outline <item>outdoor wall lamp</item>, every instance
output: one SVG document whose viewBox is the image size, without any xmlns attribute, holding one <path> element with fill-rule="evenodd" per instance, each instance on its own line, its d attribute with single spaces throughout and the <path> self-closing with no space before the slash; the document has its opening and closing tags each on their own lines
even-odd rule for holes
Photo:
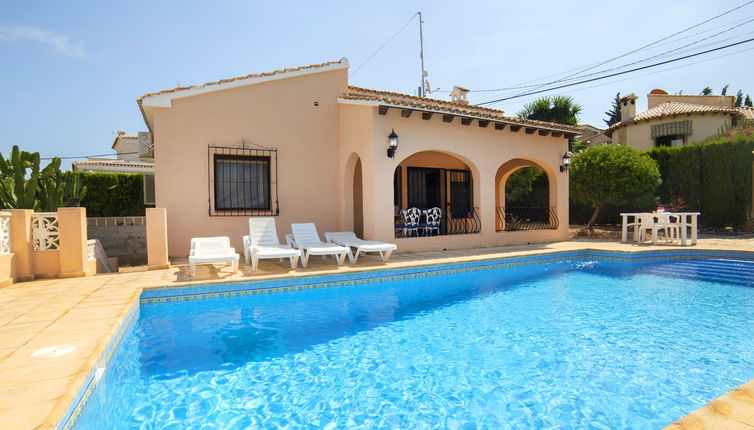
<svg viewBox="0 0 754 430">
<path fill-rule="evenodd" d="M 562 164 L 560 167 L 560 171 L 563 172 L 567 172 L 571 163 L 572 159 L 570 152 L 567 152 L 563 155 L 562 160 Z"/>
<path fill-rule="evenodd" d="M 398 136 L 393 129 L 391 133 L 390 133 L 388 137 L 388 141 L 387 156 L 390 158 L 394 158 L 394 156 L 398 146 Z"/>
</svg>

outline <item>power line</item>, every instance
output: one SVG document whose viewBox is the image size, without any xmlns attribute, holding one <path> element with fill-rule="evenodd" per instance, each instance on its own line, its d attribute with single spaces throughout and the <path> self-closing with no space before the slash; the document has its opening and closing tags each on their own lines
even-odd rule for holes
<svg viewBox="0 0 754 430">
<path fill-rule="evenodd" d="M 472 89 L 469 91 L 473 93 L 484 92 L 498 92 L 517 89 L 531 88 L 540 84 L 524 85 L 531 82 L 536 82 L 545 79 L 557 76 L 577 70 L 583 67 L 577 67 L 541 77 L 533 80 L 522 82 L 513 86 L 507 87 L 487 89 Z M 674 41 L 659 44 L 655 46 L 663 46 L 675 43 L 680 40 L 691 38 L 712 31 L 748 20 L 754 17 L 750 16 L 742 18 L 695 33 L 685 36 Z M 450 92 L 450 90 L 436 90 L 432 92 L 438 92 L 443 93 Z M 740 35 L 739 36 L 750 34 L 748 32 Z M 730 39 L 725 39 L 721 41 L 729 40 Z M 592 65 L 598 64 L 597 62 Z"/>
<path fill-rule="evenodd" d="M 674 62 L 694 57 L 708 53 L 754 41 L 754 38 L 750 38 L 745 40 L 684 56 L 660 62 L 606 75 L 592 78 L 576 82 L 565 84 L 558 86 L 529 92 L 501 98 L 494 100 L 480 103 L 477 105 L 482 105 L 493 104 L 502 101 L 539 93 L 546 92 L 558 89 L 595 81 L 605 79 L 611 77 L 625 74 Z"/>
<path fill-rule="evenodd" d="M 50 160 L 54 158 L 65 159 L 78 159 L 94 157 L 99 157 L 119 155 L 127 155 L 140 154 L 137 152 L 130 152 L 126 153 L 112 154 L 113 153 L 105 154 L 88 155 L 80 156 L 75 156 L 53 157 L 42 157 L 39 159 L 44 160 Z"/>
<path fill-rule="evenodd" d="M 674 53 L 683 53 L 691 51 L 693 49 L 685 50 L 683 49 L 701 42 L 715 37 L 730 31 L 743 25 L 754 22 L 754 17 L 745 22 L 736 25 L 714 34 L 673 49 L 652 56 L 611 68 L 605 69 L 599 71 L 581 75 L 579 78 L 594 76 L 613 71 L 622 69 L 626 67 L 647 62 L 649 60 L 666 57 Z M 529 86 L 529 87 L 540 88 L 547 85 L 551 85 L 560 82 L 570 82 L 579 79 L 575 77 L 568 79 L 561 79 L 541 84 Z M 733 39 L 737 37 L 750 34 L 752 32 L 748 32 L 739 35 L 716 41 L 718 43 Z M 703 47 L 713 45 L 714 43 L 711 43 L 700 46 Z"/>
<path fill-rule="evenodd" d="M 677 65 L 672 67 L 643 74 L 626 78 L 613 80 L 603 83 L 588 86 L 563 92 L 563 94 L 571 94 L 577 92 L 609 85 L 629 80 L 636 79 L 661 73 L 702 63 L 711 61 L 749 51 L 754 50 L 754 46 L 750 48 L 744 49 L 718 56 L 697 61 L 686 64 Z M 499 104 L 504 106 L 515 103 L 524 103 L 532 101 L 536 99 L 535 97 L 521 101 L 502 103 Z"/>
<path fill-rule="evenodd" d="M 397 31 L 382 45 L 375 51 L 363 62 L 357 67 L 354 70 L 350 75 L 353 76 L 365 65 L 375 56 L 380 52 L 396 37 L 413 21 L 415 17 L 419 15 L 419 12 L 417 12 Z"/>
<path fill-rule="evenodd" d="M 576 77 L 589 70 L 640 51 L 664 41 L 714 20 L 751 4 L 754 3 L 754 0 L 750 0 L 750 1 L 710 18 L 660 39 L 620 55 L 603 61 L 595 65 L 586 67 L 578 72 L 571 74 L 553 82 L 553 83 L 561 82 L 572 77 Z M 552 83 L 547 83 L 539 85 L 542 87 Z"/>
</svg>

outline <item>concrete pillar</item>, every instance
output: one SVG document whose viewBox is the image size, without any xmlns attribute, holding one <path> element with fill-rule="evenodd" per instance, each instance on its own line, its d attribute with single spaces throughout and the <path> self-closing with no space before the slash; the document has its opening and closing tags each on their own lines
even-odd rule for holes
<svg viewBox="0 0 754 430">
<path fill-rule="evenodd" d="M 87 276 L 89 270 L 87 243 L 88 238 L 86 216 L 86 209 L 81 207 L 64 207 L 57 210 L 58 225 L 59 231 L 59 244 L 60 272 L 59 277 L 78 277 Z"/>
<path fill-rule="evenodd" d="M 25 281 L 29 281 L 35 278 L 32 256 L 32 236 L 31 215 L 34 210 L 26 209 L 10 209 L 6 211 L 11 213 L 10 227 L 11 245 L 11 251 L 14 255 L 15 274 L 18 280 Z"/>
<path fill-rule="evenodd" d="M 147 250 L 148 258 L 148 269 L 151 270 L 165 269 L 170 267 L 168 256 L 167 216 L 165 208 L 146 208 L 146 215 Z"/>
</svg>

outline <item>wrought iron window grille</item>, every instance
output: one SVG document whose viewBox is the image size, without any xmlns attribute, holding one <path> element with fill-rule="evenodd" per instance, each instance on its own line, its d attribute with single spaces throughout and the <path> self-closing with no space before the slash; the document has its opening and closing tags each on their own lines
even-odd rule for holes
<svg viewBox="0 0 754 430">
<path fill-rule="evenodd" d="M 208 146 L 208 204 L 210 216 L 276 216 L 280 213 L 278 191 L 278 162 L 277 149 L 262 147 L 243 139 L 235 146 Z"/>
</svg>

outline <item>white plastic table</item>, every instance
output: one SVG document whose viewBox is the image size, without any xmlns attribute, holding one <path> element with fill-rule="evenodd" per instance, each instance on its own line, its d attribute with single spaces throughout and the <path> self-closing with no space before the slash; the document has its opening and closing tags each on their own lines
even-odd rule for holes
<svg viewBox="0 0 754 430">
<path fill-rule="evenodd" d="M 698 217 L 701 212 L 663 212 L 663 215 L 678 217 L 678 223 L 680 228 L 681 242 L 681 246 L 686 246 L 689 240 L 688 233 L 690 228 L 691 234 L 690 241 L 692 246 L 697 243 L 698 225 Z M 638 220 L 641 215 L 657 215 L 657 214 L 644 212 L 646 213 L 621 213 L 622 219 L 622 242 L 628 242 L 628 227 L 633 225 L 634 231 L 634 240 L 638 242 Z"/>
</svg>

